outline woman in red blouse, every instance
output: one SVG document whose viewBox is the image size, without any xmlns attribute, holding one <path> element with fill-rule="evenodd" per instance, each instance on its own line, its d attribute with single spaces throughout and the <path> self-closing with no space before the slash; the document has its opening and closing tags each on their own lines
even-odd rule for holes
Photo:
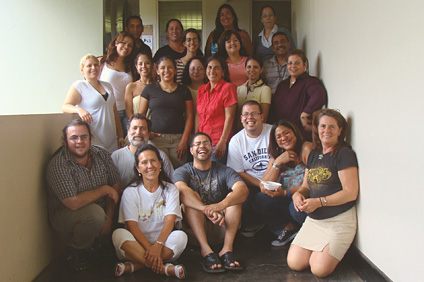
<svg viewBox="0 0 424 282">
<path fill-rule="evenodd" d="M 197 103 L 197 112 L 195 126 L 195 132 L 203 132 L 209 135 L 212 139 L 212 143 L 214 152 L 212 158 L 213 160 L 223 162 L 225 165 L 227 157 L 227 146 L 232 134 L 232 126 L 234 119 L 237 102 L 237 91 L 235 86 L 229 82 L 229 75 L 227 63 L 221 57 L 214 55 L 207 60 L 207 65 L 206 74 L 209 80 L 207 84 L 200 86 L 198 90 Z"/>
</svg>

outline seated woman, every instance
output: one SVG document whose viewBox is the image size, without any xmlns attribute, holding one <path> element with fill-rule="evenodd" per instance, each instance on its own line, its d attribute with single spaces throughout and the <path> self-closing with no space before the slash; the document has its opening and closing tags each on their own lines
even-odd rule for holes
<svg viewBox="0 0 424 282">
<path fill-rule="evenodd" d="M 329 109 L 324 109 L 319 112 L 314 120 L 314 136 L 314 149 L 309 156 L 302 186 L 293 196 L 294 207 L 299 211 L 306 212 L 308 216 L 289 249 L 287 260 L 289 267 L 294 270 L 299 271 L 310 267 L 313 274 L 319 277 L 324 277 L 330 275 L 342 259 L 354 239 L 357 229 L 356 205 L 355 205 L 359 190 L 358 165 L 355 154 L 345 140 L 347 129 L 347 123 L 344 117 L 337 111 Z"/>
<path fill-rule="evenodd" d="M 180 279 L 185 279 L 186 273 L 183 265 L 164 264 L 164 262 L 171 262 L 177 260 L 184 250 L 187 243 L 187 236 L 182 230 L 173 231 L 175 219 L 182 219 L 178 190 L 163 170 L 161 170 L 162 162 L 159 152 L 153 145 L 145 144 L 138 148 L 135 157 L 136 186 L 128 186 L 123 193 L 121 203 L 121 210 L 126 229 L 119 228 L 113 232 L 112 238 L 118 258 L 123 261 L 115 264 L 115 276 L 120 276 L 126 273 L 131 273 L 144 267 L 150 268 L 156 273 L 168 276 L 174 276 Z"/>
<path fill-rule="evenodd" d="M 247 79 L 247 75 L 245 71 L 245 64 L 247 59 L 245 51 L 241 44 L 241 39 L 240 35 L 236 32 L 232 30 L 226 30 L 222 35 L 219 41 L 220 50 L 218 54 L 225 59 L 228 65 L 229 73 L 230 77 L 229 78 L 231 83 L 232 83 L 237 87 L 245 83 Z"/>
<path fill-rule="evenodd" d="M 129 120 L 132 115 L 138 112 L 140 101 L 141 94 L 144 89 L 146 85 L 153 83 L 153 73 L 154 65 L 153 60 L 151 56 L 147 54 L 139 53 L 135 59 L 135 64 L 136 70 L 140 76 L 140 79 L 134 82 L 129 83 L 126 88 L 125 93 L 125 105 L 126 115 Z"/>
<path fill-rule="evenodd" d="M 236 115 L 238 118 L 241 114 L 242 107 L 245 101 L 252 100 L 256 101 L 261 104 L 262 110 L 263 121 L 267 122 L 270 106 L 272 96 L 270 87 L 264 84 L 263 80 L 261 79 L 261 75 L 263 71 L 263 64 L 257 57 L 253 56 L 248 58 L 247 59 L 245 65 L 245 71 L 249 79 L 243 84 L 237 87 L 238 103 L 237 112 L 236 110 Z M 243 127 L 239 119 L 236 119 L 236 131 L 240 131 Z"/>
<path fill-rule="evenodd" d="M 219 56 L 215 55 L 208 58 L 207 63 L 207 70 L 206 72 L 209 82 L 199 87 L 197 99 L 197 111 L 195 123 L 195 133 L 199 132 L 203 132 L 209 135 L 212 139 L 213 151 L 212 160 L 226 164 L 228 144 L 232 136 L 232 130 L 237 103 L 237 96 L 236 87 L 228 81 L 229 76 L 228 67 L 224 59 Z"/>
<path fill-rule="evenodd" d="M 312 114 L 323 107 L 326 103 L 327 99 L 327 94 L 319 79 L 309 75 L 306 71 L 308 65 L 306 56 L 303 50 L 297 49 L 288 52 L 288 60 L 287 64 L 290 77 L 278 84 L 276 91 L 272 97 L 270 119 L 271 123 L 282 119 L 286 119 L 292 122 L 298 126 L 305 140 L 311 141 L 312 137 Z"/>
<path fill-rule="evenodd" d="M 80 71 L 84 76 L 84 80 L 79 80 L 73 83 L 68 92 L 62 107 L 63 113 L 77 113 L 83 121 L 89 124 L 93 136 L 92 140 L 93 144 L 102 146 L 111 153 L 124 145 L 121 124 L 115 101 L 114 93 L 110 84 L 106 82 L 98 80 L 100 70 L 99 61 L 94 55 L 87 54 L 80 60 Z"/>
<path fill-rule="evenodd" d="M 193 112 L 193 104 L 191 94 L 187 87 L 175 82 L 176 69 L 175 60 L 168 57 L 161 57 L 157 63 L 157 73 L 160 77 L 160 81 L 146 86 L 141 95 L 139 113 L 146 114 L 149 107 L 151 113 L 152 129 L 151 131 L 155 133 L 157 137 L 149 140 L 151 143 L 161 150 L 165 152 L 170 159 L 174 167 L 177 168 L 186 162 L 189 135 L 192 131 L 194 121 Z"/>
<path fill-rule="evenodd" d="M 271 156 L 267 169 L 261 180 L 264 181 L 279 181 L 283 186 L 275 191 L 267 190 L 261 182 L 260 187 L 260 192 L 256 194 L 252 198 L 251 207 L 255 213 L 260 215 L 260 221 L 266 223 L 268 227 L 277 237 L 271 244 L 277 247 L 286 245 L 295 237 L 300 225 L 302 224 L 306 216 L 305 213 L 295 211 L 291 198 L 291 196 L 299 189 L 303 182 L 303 177 L 309 154 L 313 148 L 311 142 L 304 142 L 299 130 L 294 124 L 286 120 L 280 120 L 273 125 L 270 132 L 270 138 L 268 152 Z M 253 217 L 246 212 L 247 217 Z M 247 218 L 246 223 L 252 220 Z M 246 211 L 250 208 L 246 205 Z"/>
<path fill-rule="evenodd" d="M 219 40 L 223 32 L 229 30 L 233 30 L 237 32 L 240 36 L 242 45 L 245 49 L 248 56 L 253 55 L 253 46 L 249 34 L 245 31 L 240 29 L 238 25 L 238 19 L 236 14 L 234 10 L 231 5 L 227 4 L 223 4 L 218 9 L 215 21 L 215 28 L 208 37 L 205 48 L 205 57 L 208 58 L 218 52 L 218 48 Z"/>
</svg>

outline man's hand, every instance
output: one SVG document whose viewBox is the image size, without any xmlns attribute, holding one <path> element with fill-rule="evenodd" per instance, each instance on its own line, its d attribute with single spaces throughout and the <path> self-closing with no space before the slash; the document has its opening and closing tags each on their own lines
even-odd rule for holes
<svg viewBox="0 0 424 282">
<path fill-rule="evenodd" d="M 112 219 L 108 217 L 105 222 L 97 236 L 98 237 L 99 237 L 110 234 L 112 223 Z"/>
<path fill-rule="evenodd" d="M 108 197 L 113 200 L 116 205 L 119 199 L 119 195 L 117 191 L 112 187 L 110 186 L 106 186 L 107 188 L 107 197 Z"/>
<path fill-rule="evenodd" d="M 212 213 L 212 216 L 210 216 L 206 215 L 211 222 L 215 224 L 218 224 L 219 226 L 223 226 L 225 221 L 225 218 L 222 213 L 218 212 L 216 212 Z"/>
<path fill-rule="evenodd" d="M 219 203 L 208 205 L 204 207 L 203 212 L 207 217 L 212 217 L 214 212 L 220 212 L 224 210 L 226 208 L 222 202 L 219 202 Z"/>
</svg>

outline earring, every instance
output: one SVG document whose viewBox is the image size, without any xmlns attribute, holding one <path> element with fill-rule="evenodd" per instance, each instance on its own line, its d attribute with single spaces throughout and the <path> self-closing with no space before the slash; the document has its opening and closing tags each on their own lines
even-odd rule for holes
<svg viewBox="0 0 424 282">
<path fill-rule="evenodd" d="M 138 173 L 138 176 L 142 176 L 141 173 Z"/>
</svg>

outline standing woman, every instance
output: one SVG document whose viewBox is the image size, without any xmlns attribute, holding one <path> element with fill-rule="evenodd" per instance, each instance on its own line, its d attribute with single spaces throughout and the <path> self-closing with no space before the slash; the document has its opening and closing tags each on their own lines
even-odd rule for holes
<svg viewBox="0 0 424 282">
<path fill-rule="evenodd" d="M 156 138 L 150 140 L 157 148 L 162 150 L 167 154 L 175 168 L 177 168 L 186 162 L 186 156 L 188 140 L 193 127 L 194 118 L 193 115 L 193 104 L 191 94 L 187 87 L 175 82 L 176 69 L 175 60 L 169 57 L 161 57 L 157 63 L 157 73 L 161 81 L 146 86 L 141 95 L 139 113 L 146 114 L 148 107 L 151 112 L 152 132 L 159 134 Z"/>
<path fill-rule="evenodd" d="M 315 133 L 314 144 L 314 150 L 310 153 L 306 167 L 303 185 L 293 196 L 293 200 L 296 210 L 306 212 L 308 216 L 289 249 L 287 260 L 289 267 L 294 270 L 299 271 L 310 267 L 313 274 L 319 277 L 324 277 L 330 275 L 344 256 L 353 241 L 357 230 L 356 201 L 359 191 L 358 164 L 355 154 L 345 140 L 347 129 L 347 123 L 344 117 L 337 111 L 329 109 L 324 109 L 319 112 L 314 120 Z"/>
<path fill-rule="evenodd" d="M 241 44 L 241 39 L 240 35 L 236 32 L 232 30 L 226 30 L 222 35 L 219 41 L 219 50 L 218 54 L 224 58 L 227 62 L 230 76 L 230 82 L 234 84 L 237 87 L 243 84 L 247 79 L 247 75 L 245 71 L 245 65 L 247 58 L 245 55 L 245 51 Z"/>
<path fill-rule="evenodd" d="M 255 44 L 255 54 L 264 62 L 270 59 L 274 54 L 272 47 L 272 37 L 277 31 L 281 31 L 285 34 L 291 45 L 290 49 L 295 49 L 296 47 L 295 43 L 293 39 L 289 30 L 283 27 L 279 27 L 275 24 L 276 20 L 276 16 L 274 8 L 269 5 L 267 5 L 261 8 L 261 21 L 264 27 L 264 28 L 258 35 L 254 40 Z"/>
<path fill-rule="evenodd" d="M 306 56 L 303 50 L 295 49 L 288 53 L 288 70 L 291 76 L 278 84 L 276 91 L 272 97 L 271 108 L 271 123 L 282 119 L 286 119 L 296 124 L 300 130 L 305 140 L 311 141 L 312 137 L 312 114 L 323 107 L 326 103 L 327 99 L 327 94 L 319 79 L 309 75 L 306 71 L 308 65 Z"/>
<path fill-rule="evenodd" d="M 77 113 L 83 121 L 89 124 L 93 135 L 92 144 L 100 145 L 107 149 L 110 153 L 124 146 L 122 130 L 118 112 L 116 107 L 114 94 L 112 87 L 109 83 L 98 80 L 100 69 L 99 60 L 93 55 L 87 54 L 80 60 L 80 71 L 84 76 L 84 80 L 79 80 L 73 83 L 69 90 L 62 107 L 63 113 Z"/>
<path fill-rule="evenodd" d="M 138 112 L 140 101 L 141 94 L 144 89 L 146 85 L 153 83 L 153 70 L 154 66 L 152 57 L 147 54 L 139 53 L 135 59 L 135 67 L 137 72 L 140 76 L 140 79 L 134 82 L 129 83 L 126 88 L 125 95 L 125 101 L 126 115 L 128 119 L 134 114 Z"/>
<path fill-rule="evenodd" d="M 131 273 L 145 267 L 152 269 L 155 273 L 185 279 L 186 275 L 184 265 L 163 264 L 166 262 L 173 262 L 183 253 L 187 243 L 187 236 L 184 232 L 179 230 L 173 231 L 175 219 L 182 220 L 178 189 L 172 184 L 170 179 L 162 169 L 162 160 L 156 147 L 146 144 L 137 149 L 135 156 L 135 169 L 136 181 L 135 186 L 129 186 L 124 190 L 121 203 L 121 209 L 126 228 L 115 229 L 112 239 L 118 258 L 130 262 L 118 262 L 115 266 L 115 276 L 120 276 L 126 273 Z"/>
<path fill-rule="evenodd" d="M 159 48 L 155 54 L 153 59 L 155 63 L 163 56 L 167 56 L 175 60 L 180 58 L 186 55 L 186 51 L 185 47 L 183 43 L 183 33 L 184 31 L 182 23 L 177 19 L 172 19 L 167 22 L 166 27 L 166 32 L 168 39 L 168 45 L 162 46 L 164 47 Z"/>
<path fill-rule="evenodd" d="M 177 71 L 176 80 L 177 84 L 182 82 L 184 69 L 189 60 L 197 55 L 198 50 L 199 52 L 200 40 L 200 35 L 198 31 L 196 29 L 190 28 L 191 29 L 187 29 L 184 33 L 183 40 L 183 45 L 185 46 L 186 50 L 186 55 L 176 60 Z"/>
<path fill-rule="evenodd" d="M 197 104 L 196 104 L 198 89 L 203 84 L 207 83 L 205 67 L 206 65 L 204 57 L 197 56 L 192 58 L 188 61 L 183 73 L 182 84 L 188 87 L 192 95 L 193 103 L 193 116 L 196 116 L 197 112 Z"/>
<path fill-rule="evenodd" d="M 135 40 L 129 32 L 123 31 L 116 36 L 110 43 L 108 46 L 107 53 L 101 60 L 102 68 L 100 78 L 100 80 L 109 82 L 112 85 L 116 100 L 116 104 L 119 115 L 124 136 L 126 136 L 126 129 L 127 121 L 125 107 L 125 90 L 127 85 L 132 82 L 135 75 L 134 66 L 134 54 L 133 49 Z"/>
<path fill-rule="evenodd" d="M 257 57 L 253 56 L 248 58 L 247 59 L 245 65 L 245 71 L 247 75 L 248 79 L 245 83 L 237 87 L 238 103 L 237 111 L 236 116 L 240 116 L 241 114 L 242 107 L 245 101 L 252 100 L 256 101 L 261 104 L 263 120 L 267 122 L 271 101 L 271 91 L 270 87 L 266 85 L 261 78 L 261 75 L 263 71 L 263 63 Z M 239 120 L 237 123 L 237 131 L 242 130 L 242 125 Z"/>
<path fill-rule="evenodd" d="M 205 48 L 205 57 L 208 58 L 212 55 L 218 52 L 218 48 L 219 40 L 223 32 L 227 30 L 234 30 L 240 35 L 242 44 L 246 51 L 248 56 L 253 55 L 253 46 L 249 34 L 245 31 L 240 29 L 238 25 L 238 19 L 236 14 L 234 10 L 230 4 L 224 4 L 219 7 L 215 21 L 215 29 L 210 34 L 207 40 Z"/>
<path fill-rule="evenodd" d="M 203 132 L 209 135 L 212 139 L 213 151 L 212 159 L 219 162 L 226 164 L 227 156 L 227 147 L 232 135 L 232 127 L 234 120 L 235 112 L 237 104 L 237 95 L 236 88 L 228 79 L 228 67 L 224 59 L 219 56 L 215 55 L 207 59 L 207 68 L 206 73 L 209 80 L 207 84 L 200 86 L 198 90 L 197 103 L 197 112 L 195 126 L 195 132 Z"/>
</svg>

